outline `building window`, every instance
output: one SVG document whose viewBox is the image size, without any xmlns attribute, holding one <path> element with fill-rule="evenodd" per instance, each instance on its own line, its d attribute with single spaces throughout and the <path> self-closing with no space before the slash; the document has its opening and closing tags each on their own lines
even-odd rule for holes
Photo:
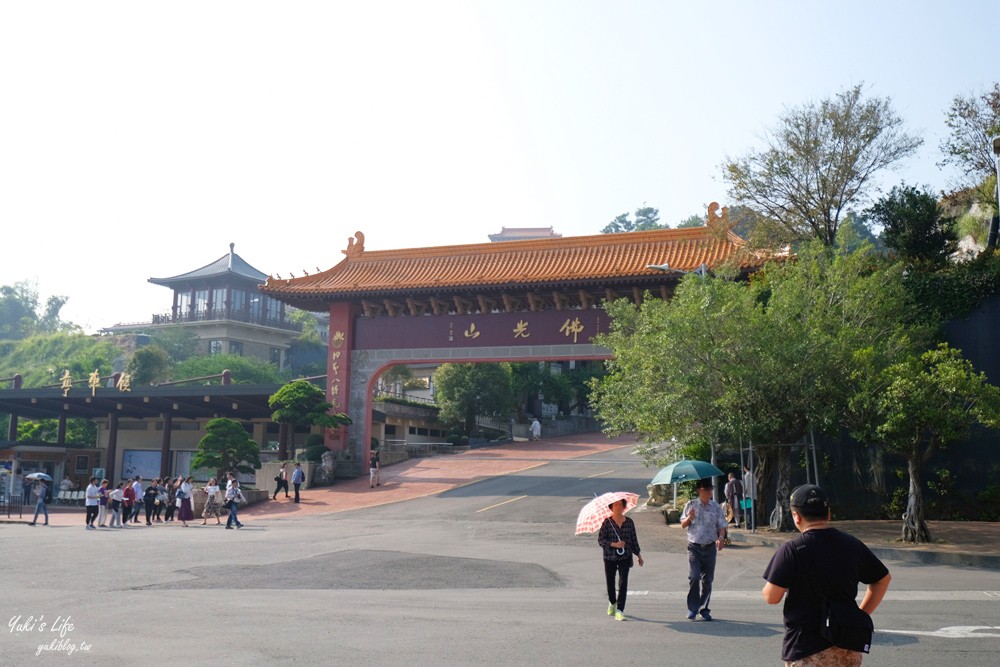
<svg viewBox="0 0 1000 667">
<path fill-rule="evenodd" d="M 262 297 L 258 295 L 252 295 L 250 298 L 249 310 L 251 318 L 256 319 L 260 318 L 262 311 Z"/>
<path fill-rule="evenodd" d="M 242 342 L 230 341 L 229 344 L 229 354 L 241 356 L 243 355 L 243 346 Z"/>
<path fill-rule="evenodd" d="M 281 349 L 272 347 L 270 350 L 270 362 L 280 368 L 281 362 Z"/>
<path fill-rule="evenodd" d="M 177 301 L 178 313 L 182 315 L 186 314 L 190 307 L 190 293 L 186 292 L 177 292 Z"/>
<path fill-rule="evenodd" d="M 210 355 L 218 355 L 223 353 L 223 345 L 221 340 L 210 340 L 208 344 L 209 352 Z"/>
<path fill-rule="evenodd" d="M 392 424 L 386 424 L 385 427 L 384 433 L 386 437 L 396 435 L 396 425 Z"/>
<path fill-rule="evenodd" d="M 208 307 L 208 290 L 195 290 L 194 297 L 194 309 L 196 313 L 204 313 Z"/>
<path fill-rule="evenodd" d="M 221 315 L 226 309 L 226 288 L 215 288 L 212 292 L 212 298 L 211 309 L 216 313 Z"/>
<path fill-rule="evenodd" d="M 231 291 L 231 311 L 235 312 L 244 310 L 246 307 L 246 292 L 243 290 L 234 290 Z"/>
<path fill-rule="evenodd" d="M 280 319 L 280 301 L 273 299 L 267 299 L 267 319 L 276 322 Z"/>
</svg>

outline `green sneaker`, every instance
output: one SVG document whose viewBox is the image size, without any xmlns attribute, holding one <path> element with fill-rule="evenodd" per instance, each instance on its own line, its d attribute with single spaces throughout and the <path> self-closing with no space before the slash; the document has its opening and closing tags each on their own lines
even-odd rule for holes
<svg viewBox="0 0 1000 667">
<path fill-rule="evenodd" d="M 626 618 L 623 612 L 616 610 L 615 613 L 615 620 L 619 621 L 623 621 L 627 619 Z"/>
<path fill-rule="evenodd" d="M 609 616 L 614 615 L 616 611 L 616 607 L 614 603 L 609 603 L 607 613 Z"/>
</svg>

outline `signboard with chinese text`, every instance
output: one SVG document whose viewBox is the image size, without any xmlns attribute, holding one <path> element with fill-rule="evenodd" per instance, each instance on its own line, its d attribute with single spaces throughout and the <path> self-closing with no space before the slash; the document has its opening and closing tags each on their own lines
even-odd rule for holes
<svg viewBox="0 0 1000 667">
<path fill-rule="evenodd" d="M 609 317 L 603 309 L 574 310 L 385 318 L 359 318 L 356 323 L 354 349 L 393 349 L 512 346 L 590 344 L 595 334 L 608 332 Z"/>
</svg>

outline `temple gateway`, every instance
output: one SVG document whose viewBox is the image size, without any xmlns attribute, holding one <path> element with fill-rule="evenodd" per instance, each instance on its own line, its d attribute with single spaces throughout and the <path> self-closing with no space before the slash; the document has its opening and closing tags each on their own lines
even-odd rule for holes
<svg viewBox="0 0 1000 667">
<path fill-rule="evenodd" d="M 745 273 L 763 263 L 731 229 L 725 209 L 713 202 L 706 226 L 565 238 L 556 236 L 506 242 L 376 251 L 365 250 L 365 235 L 360 231 L 350 238 L 342 260 L 330 269 L 311 275 L 285 279 L 269 276 L 259 290 L 268 297 L 302 309 L 330 315 L 326 394 L 335 412 L 347 412 L 354 424 L 326 434 L 326 445 L 334 451 L 348 449 L 358 462 L 366 460 L 372 436 L 370 418 L 375 381 L 386 368 L 395 364 L 608 359 L 610 351 L 592 344 L 593 335 L 607 332 L 609 322 L 602 303 L 623 297 L 640 304 L 646 293 L 667 300 L 685 273 L 711 270 L 726 263 Z"/>
</svg>

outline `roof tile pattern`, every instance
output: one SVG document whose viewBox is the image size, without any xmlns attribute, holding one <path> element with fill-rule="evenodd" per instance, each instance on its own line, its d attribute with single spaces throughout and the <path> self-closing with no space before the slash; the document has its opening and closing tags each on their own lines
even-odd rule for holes
<svg viewBox="0 0 1000 667">
<path fill-rule="evenodd" d="M 267 277 L 264 273 L 255 268 L 234 252 L 234 247 L 231 243 L 229 252 L 208 265 L 180 275 L 166 278 L 149 278 L 148 282 L 161 285 L 169 285 L 174 283 L 212 278 L 228 274 L 234 274 L 241 277 L 262 281 Z"/>
<path fill-rule="evenodd" d="M 590 282 L 657 276 L 663 273 L 646 265 L 666 265 L 686 272 L 696 269 L 704 262 L 710 269 L 733 258 L 746 268 L 762 263 L 753 257 L 737 252 L 745 246 L 742 240 L 730 231 L 706 226 L 689 228 L 533 240 L 378 251 L 364 251 L 347 257 L 337 265 L 321 273 L 285 280 L 270 278 L 261 291 L 279 298 L 343 300 L 368 295 L 399 293 L 416 290 L 501 288 L 547 284 Z"/>
</svg>

